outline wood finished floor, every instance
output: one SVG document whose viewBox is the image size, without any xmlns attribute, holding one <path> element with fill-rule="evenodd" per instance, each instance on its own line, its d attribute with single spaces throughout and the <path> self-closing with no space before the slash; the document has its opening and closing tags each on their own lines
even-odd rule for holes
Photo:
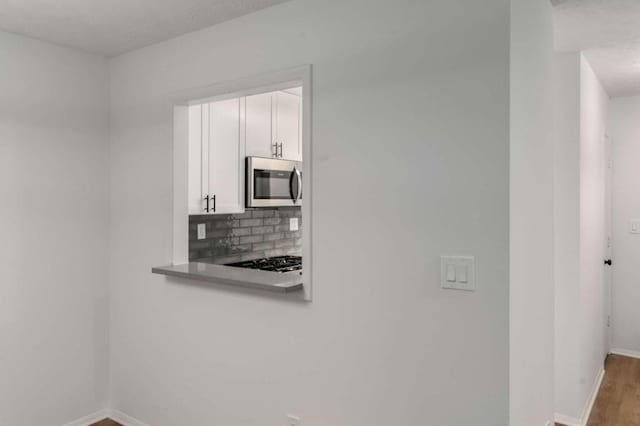
<svg viewBox="0 0 640 426">
<path fill-rule="evenodd" d="M 122 426 L 122 425 L 110 419 L 105 419 L 91 425 L 92 426 Z"/>
<path fill-rule="evenodd" d="M 609 355 L 605 363 L 605 375 L 599 392 L 593 407 L 587 426 L 640 426 L 640 359 L 636 359 L 617 355 Z M 123 426 L 112 420 L 105 419 L 90 426 Z M 563 426 L 557 423 L 556 426 Z"/>
<path fill-rule="evenodd" d="M 640 426 L 640 359 L 631 358 L 617 355 L 609 355 L 605 363 L 605 375 L 588 421 L 587 426 Z"/>
</svg>

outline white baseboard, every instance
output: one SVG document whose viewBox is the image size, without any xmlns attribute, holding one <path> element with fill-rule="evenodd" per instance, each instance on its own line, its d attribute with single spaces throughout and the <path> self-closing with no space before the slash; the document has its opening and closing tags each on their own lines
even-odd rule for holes
<svg viewBox="0 0 640 426">
<path fill-rule="evenodd" d="M 554 418 L 555 422 L 565 426 L 583 426 L 582 420 L 574 417 L 567 416 L 560 414 L 555 414 Z"/>
<path fill-rule="evenodd" d="M 106 418 L 109 418 L 125 426 L 148 426 L 147 424 L 118 410 L 110 409 L 103 409 L 64 425 L 62 426 L 89 426 Z"/>
<path fill-rule="evenodd" d="M 586 426 L 588 421 L 603 380 L 605 371 L 602 367 L 597 376 L 591 391 L 590 397 L 586 404 L 581 418 L 577 418 L 556 413 L 554 417 L 556 422 L 568 426 Z"/>
<path fill-rule="evenodd" d="M 108 417 L 124 426 L 148 426 L 147 424 L 141 421 L 118 410 L 110 409 Z"/>
<path fill-rule="evenodd" d="M 109 409 L 102 409 L 92 414 L 88 415 L 76 420 L 66 424 L 63 426 L 89 426 L 99 421 L 109 417 Z"/>
<path fill-rule="evenodd" d="M 611 355 L 612 354 L 630 357 L 632 358 L 636 358 L 640 359 L 640 351 L 629 350 L 620 348 L 614 348 L 610 350 Z"/>
<path fill-rule="evenodd" d="M 604 368 L 602 367 L 597 377 L 592 390 L 588 405 L 586 409 L 583 414 L 583 419 L 585 426 L 588 421 L 596 399 L 600 389 L 602 382 L 604 378 L 605 372 Z"/>
</svg>

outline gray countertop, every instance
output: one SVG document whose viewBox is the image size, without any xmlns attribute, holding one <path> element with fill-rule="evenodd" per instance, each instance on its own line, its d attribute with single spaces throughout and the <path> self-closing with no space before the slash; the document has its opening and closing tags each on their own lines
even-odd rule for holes
<svg viewBox="0 0 640 426">
<path fill-rule="evenodd" d="M 157 267 L 152 268 L 152 273 L 189 279 L 218 283 L 279 293 L 288 293 L 303 290 L 301 271 L 281 273 L 268 271 L 265 271 L 200 262 L 191 262 L 186 264 Z"/>
</svg>

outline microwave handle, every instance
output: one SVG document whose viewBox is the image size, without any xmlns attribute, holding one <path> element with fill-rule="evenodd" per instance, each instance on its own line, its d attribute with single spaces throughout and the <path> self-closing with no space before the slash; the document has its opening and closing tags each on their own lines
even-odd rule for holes
<svg viewBox="0 0 640 426">
<path fill-rule="evenodd" d="M 289 186 L 291 199 L 292 199 L 295 205 L 300 198 L 301 194 L 301 186 L 302 184 L 300 171 L 295 168 L 295 166 L 291 174 L 290 179 Z M 295 194 L 294 195 L 293 186 L 293 182 L 295 176 L 297 183 L 297 190 Z"/>
</svg>

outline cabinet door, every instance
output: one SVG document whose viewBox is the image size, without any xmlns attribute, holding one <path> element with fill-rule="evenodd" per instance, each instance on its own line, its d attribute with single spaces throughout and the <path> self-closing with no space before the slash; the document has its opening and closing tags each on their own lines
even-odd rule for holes
<svg viewBox="0 0 640 426">
<path fill-rule="evenodd" d="M 236 213 L 244 211 L 244 204 L 243 199 L 244 189 L 243 162 L 245 154 L 244 146 L 241 142 L 240 126 L 241 122 L 240 98 L 209 103 L 209 190 L 211 213 Z"/>
<path fill-rule="evenodd" d="M 301 133 L 301 118 L 300 114 L 301 108 L 301 97 L 293 94 L 282 92 L 276 92 L 276 120 L 276 143 L 282 144 L 281 151 L 281 158 L 288 160 L 302 161 L 302 146 L 300 137 Z"/>
<path fill-rule="evenodd" d="M 274 156 L 273 140 L 272 109 L 272 93 L 267 93 L 245 97 L 246 107 L 246 155 L 250 156 L 265 157 L 270 158 Z"/>
<path fill-rule="evenodd" d="M 189 107 L 188 114 L 188 162 L 188 210 L 190 215 L 205 213 L 204 197 L 207 190 L 203 190 L 202 161 L 202 105 L 194 105 Z"/>
</svg>

